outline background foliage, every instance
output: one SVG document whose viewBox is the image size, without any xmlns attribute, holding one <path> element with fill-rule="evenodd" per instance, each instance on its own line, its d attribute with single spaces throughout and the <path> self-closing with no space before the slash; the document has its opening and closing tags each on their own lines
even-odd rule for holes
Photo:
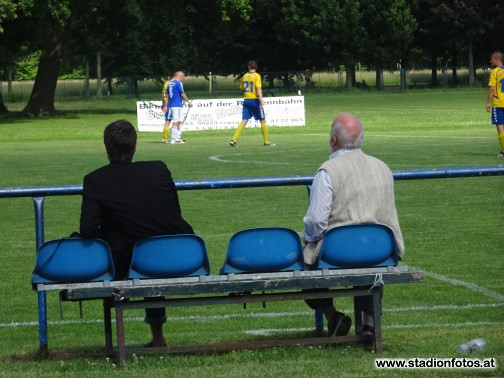
<svg viewBox="0 0 504 378">
<path fill-rule="evenodd" d="M 489 0 L 449 0 L 441 2 L 430 0 L 312 0 L 278 0 L 274 5 L 268 0 L 199 0 L 154 2 L 145 0 L 129 0 L 118 2 L 107 0 L 73 1 L 40 0 L 1 0 L 0 25 L 0 73 L 15 78 L 33 76 L 35 72 L 19 65 L 29 57 L 40 56 L 34 91 L 23 113 L 29 115 L 54 114 L 53 94 L 57 77 L 62 73 L 73 76 L 79 72 L 93 77 L 97 75 L 96 55 L 101 54 L 101 77 L 109 80 L 125 78 L 135 81 L 150 78 L 167 78 L 181 68 L 194 75 L 207 75 L 208 71 L 223 75 L 239 75 L 250 59 L 258 59 L 262 71 L 324 70 L 345 68 L 349 85 L 354 84 L 354 69 L 357 64 L 376 69 L 389 69 L 393 67 L 429 67 L 466 65 L 471 72 L 475 62 L 479 66 L 487 63 L 489 51 L 502 47 L 496 35 L 504 17 L 503 4 Z M 433 70 L 432 81 L 438 80 Z M 474 82 L 470 74 L 470 86 Z M 377 87 L 381 84 L 377 75 Z"/>
</svg>

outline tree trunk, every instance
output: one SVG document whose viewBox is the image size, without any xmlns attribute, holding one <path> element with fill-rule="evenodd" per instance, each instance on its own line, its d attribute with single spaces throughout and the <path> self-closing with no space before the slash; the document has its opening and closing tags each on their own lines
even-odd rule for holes
<svg viewBox="0 0 504 378">
<path fill-rule="evenodd" d="M 472 41 L 468 41 L 468 59 L 469 79 L 469 86 L 473 87 L 475 79 L 474 70 L 473 50 L 473 46 Z"/>
<path fill-rule="evenodd" d="M 58 76 L 60 71 L 61 59 L 64 46 L 64 33 L 57 36 L 52 36 L 46 44 L 42 52 L 39 63 L 36 77 L 31 95 L 27 105 L 21 113 L 23 116 L 30 116 L 53 115 L 55 112 L 54 102 Z"/>
<path fill-rule="evenodd" d="M 8 110 L 5 105 L 4 103 L 2 94 L 0 92 L 0 114 L 3 113 L 7 113 L 8 111 Z"/>
<path fill-rule="evenodd" d="M 12 84 L 13 78 L 12 70 L 13 72 L 12 66 L 10 66 L 7 68 L 7 72 L 8 78 L 7 76 L 8 82 L 7 101 L 11 101 L 9 100 L 12 99 L 13 91 L 12 87 L 14 86 Z"/>
<path fill-rule="evenodd" d="M 453 52 L 452 61 L 452 82 L 454 86 L 458 86 L 458 74 L 457 70 L 458 64 L 458 51 L 454 50 Z"/>
<path fill-rule="evenodd" d="M 350 90 L 353 88 L 355 73 L 353 66 L 347 65 L 346 68 L 346 87 L 349 91 Z"/>
<path fill-rule="evenodd" d="M 437 66 L 437 55 L 435 51 L 433 50 L 431 53 L 431 86 L 433 87 L 437 87 L 438 85 Z"/>
<path fill-rule="evenodd" d="M 109 96 L 113 95 L 113 91 L 112 80 L 114 80 L 110 77 L 108 77 L 106 78 L 107 84 L 107 92 L 108 96 Z"/>
<path fill-rule="evenodd" d="M 376 90 L 380 91 L 384 89 L 383 86 L 384 86 L 383 79 L 383 71 L 381 68 L 377 67 L 376 66 L 375 79 L 376 84 L 375 86 Z"/>
<path fill-rule="evenodd" d="M 90 94 L 90 70 L 89 63 L 90 62 L 86 61 L 85 68 L 85 72 L 84 91 L 84 96 L 85 98 L 89 98 Z"/>
<path fill-rule="evenodd" d="M 100 51 L 98 52 L 97 53 L 97 69 L 96 67 L 97 73 L 97 98 L 101 99 L 103 97 L 102 88 L 101 68 L 101 51 Z"/>
</svg>

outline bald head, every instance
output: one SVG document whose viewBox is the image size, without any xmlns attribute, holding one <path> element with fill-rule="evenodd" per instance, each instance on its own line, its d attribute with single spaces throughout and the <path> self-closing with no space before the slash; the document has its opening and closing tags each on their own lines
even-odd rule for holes
<svg viewBox="0 0 504 378">
<path fill-rule="evenodd" d="M 333 151 L 336 151 L 340 149 L 357 149 L 362 147 L 363 141 L 363 126 L 359 119 L 353 115 L 348 113 L 341 113 L 334 119 L 331 130 L 330 139 L 330 144 Z"/>
<path fill-rule="evenodd" d="M 175 71 L 174 78 L 180 81 L 182 81 L 185 77 L 185 75 L 183 71 L 177 71 L 176 73 Z"/>
</svg>

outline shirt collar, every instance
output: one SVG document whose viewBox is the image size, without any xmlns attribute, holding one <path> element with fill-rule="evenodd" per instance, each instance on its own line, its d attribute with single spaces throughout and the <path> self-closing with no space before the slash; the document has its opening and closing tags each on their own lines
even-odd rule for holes
<svg viewBox="0 0 504 378">
<path fill-rule="evenodd" d="M 359 149 L 340 149 L 332 153 L 329 157 L 329 159 L 331 159 L 342 156 L 343 155 L 348 152 L 352 151 L 361 150 Z"/>
</svg>

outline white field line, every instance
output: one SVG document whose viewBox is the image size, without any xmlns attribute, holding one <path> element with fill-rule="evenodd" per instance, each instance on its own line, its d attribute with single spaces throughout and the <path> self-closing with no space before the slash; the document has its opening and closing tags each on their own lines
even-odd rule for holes
<svg viewBox="0 0 504 378">
<path fill-rule="evenodd" d="M 168 317 L 168 322 L 179 321 L 191 321 L 206 322 L 228 320 L 232 319 L 263 318 L 277 318 L 296 317 L 300 316 L 305 317 L 313 316 L 313 311 L 301 311 L 299 312 L 275 312 L 259 313 L 231 314 L 204 316 L 205 315 L 197 316 Z M 429 311 L 443 311 L 447 310 L 452 311 L 480 308 L 495 308 L 504 306 L 504 303 L 478 304 L 456 305 L 420 306 L 397 308 L 384 308 L 383 312 L 387 313 Z M 71 320 L 48 321 L 48 325 L 62 325 L 85 324 L 98 324 L 104 321 L 100 319 L 75 319 Z M 0 323 L 0 328 L 16 327 L 39 326 L 37 321 L 23 322 Z M 133 317 L 125 319 L 128 321 L 143 321 L 144 317 Z M 349 313 L 354 310 L 344 308 L 343 312 Z M 397 327 L 392 324 L 389 328 Z"/>
<path fill-rule="evenodd" d="M 484 295 L 489 297 L 500 301 L 504 301 L 504 296 L 498 293 L 488 289 L 482 287 L 475 284 L 448 277 L 437 273 L 424 271 L 424 275 L 433 279 L 449 283 L 455 286 L 461 286 L 473 291 L 478 292 Z M 416 268 L 410 267 L 414 270 Z"/>
<path fill-rule="evenodd" d="M 381 327 L 384 329 L 400 329 L 423 328 L 443 328 L 447 327 L 454 328 L 468 327 L 479 326 L 495 326 L 504 325 L 504 322 L 465 322 L 463 323 L 440 323 L 418 324 L 413 324 L 391 325 Z M 272 334 L 284 333 L 291 332 L 306 332 L 313 331 L 313 328 L 303 328 L 291 328 L 261 329 L 246 331 L 241 332 L 249 335 L 262 336 L 268 336 Z"/>
<path fill-rule="evenodd" d="M 432 139 L 434 138 L 439 139 L 439 135 L 398 135 L 394 134 L 380 133 L 369 132 L 365 134 L 365 137 L 372 137 L 395 138 L 407 138 Z M 473 140 L 477 139 L 482 140 L 492 140 L 496 137 L 488 136 L 443 136 L 442 138 L 443 140 L 450 139 L 469 139 Z M 328 133 L 312 133 L 308 134 L 306 133 L 304 134 L 299 134 L 302 136 L 328 136 Z"/>
<path fill-rule="evenodd" d="M 210 160 L 223 163 L 238 163 L 257 164 L 290 165 L 295 164 L 291 162 L 277 162 L 253 160 L 230 160 L 225 157 L 233 157 L 245 155 L 254 155 L 251 153 L 235 153 L 233 154 L 225 154 L 209 156 Z M 366 136 L 390 138 L 418 138 L 425 139 L 440 138 L 436 135 L 397 135 L 391 134 L 371 133 L 367 133 Z M 492 140 L 496 137 L 484 136 L 480 136 L 476 137 L 472 136 L 446 136 L 442 139 L 471 139 Z M 311 134 L 299 134 L 302 136 L 327 136 L 327 133 L 323 133 L 317 134 L 313 133 Z M 321 148 L 312 148 L 310 149 L 304 149 L 301 151 L 319 151 Z M 297 162 L 296 165 L 312 165 L 312 163 Z M 284 152 L 279 150 L 275 150 L 279 152 Z"/>
<path fill-rule="evenodd" d="M 252 155 L 252 153 L 235 153 L 237 154 L 222 155 L 218 155 L 210 156 L 209 159 L 215 161 L 222 163 L 237 163 L 258 164 L 289 165 L 293 165 L 293 163 L 291 162 L 273 162 L 269 161 L 249 160 L 229 160 L 223 157 L 229 156 L 236 157 L 236 156 L 247 155 Z M 314 165 L 311 163 L 304 163 L 300 162 L 302 163 L 296 163 L 296 165 Z"/>
</svg>

